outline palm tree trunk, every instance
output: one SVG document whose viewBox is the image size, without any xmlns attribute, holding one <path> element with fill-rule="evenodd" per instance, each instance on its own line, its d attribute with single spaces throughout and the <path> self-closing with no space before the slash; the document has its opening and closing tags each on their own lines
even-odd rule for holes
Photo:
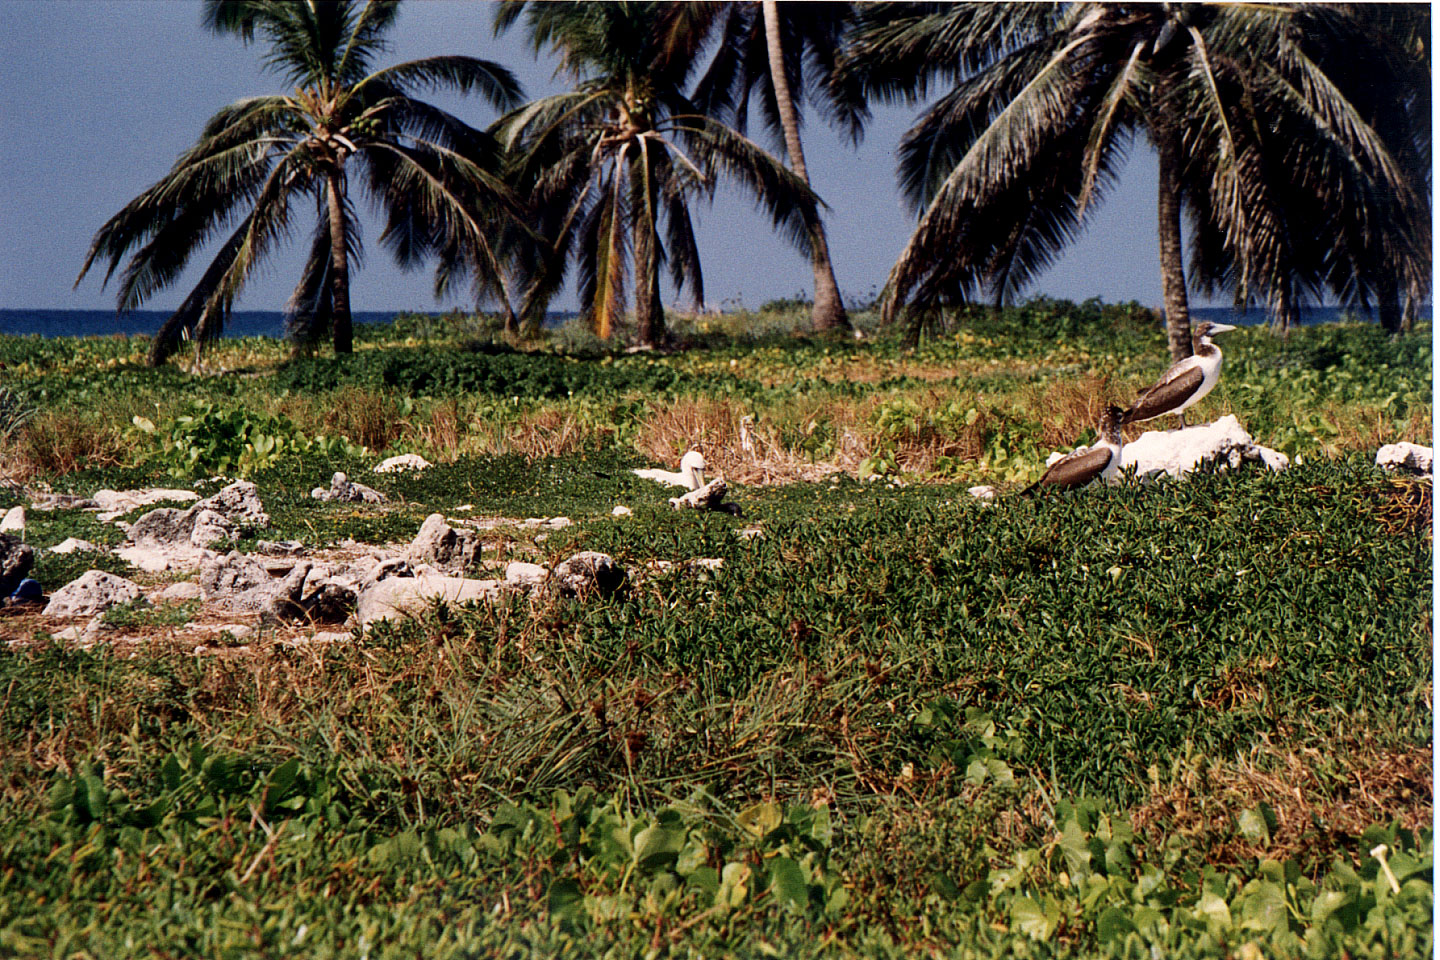
<svg viewBox="0 0 1440 960">
<path fill-rule="evenodd" d="M 1402 316 L 1401 327 L 1403 332 L 1408 333 L 1413 332 L 1418 316 L 1418 305 L 1419 297 L 1413 288 L 1407 292 Z"/>
<path fill-rule="evenodd" d="M 1184 359 L 1193 353 L 1184 269 L 1180 213 L 1180 193 L 1179 182 L 1180 156 L 1178 130 L 1173 111 L 1161 92 L 1154 130 L 1155 145 L 1159 156 L 1158 211 L 1159 250 L 1168 341 L 1172 360 Z"/>
<path fill-rule="evenodd" d="M 653 348 L 661 345 L 665 335 L 665 325 L 660 289 L 655 230 L 656 223 L 641 211 L 636 214 L 634 236 L 634 275 L 636 314 L 639 341 L 644 346 Z"/>
<path fill-rule="evenodd" d="M 1398 284 L 1393 281 L 1383 281 L 1377 293 L 1378 319 L 1384 331 L 1392 335 L 1401 332 L 1402 326 L 1402 313 L 1399 295 Z"/>
<path fill-rule="evenodd" d="M 798 118 L 785 71 L 777 0 L 761 0 L 765 26 L 769 66 L 791 168 L 806 185 L 810 184 L 798 127 Z M 807 224 L 811 237 L 811 255 L 815 289 L 812 317 L 813 326 L 818 330 L 853 329 L 839 293 L 824 228 L 817 211 L 812 221 Z"/>
<path fill-rule="evenodd" d="M 332 271 L 331 281 L 332 301 L 332 339 L 336 354 L 347 354 L 353 351 L 352 326 L 348 286 L 347 227 L 343 209 L 344 181 L 343 172 L 336 167 L 327 172 L 327 194 L 331 241 Z"/>
<path fill-rule="evenodd" d="M 1272 331 L 1287 338 L 1291 328 L 1299 325 L 1299 316 L 1294 300 L 1292 286 L 1288 278 L 1281 278 L 1276 288 L 1273 308 Z"/>
</svg>

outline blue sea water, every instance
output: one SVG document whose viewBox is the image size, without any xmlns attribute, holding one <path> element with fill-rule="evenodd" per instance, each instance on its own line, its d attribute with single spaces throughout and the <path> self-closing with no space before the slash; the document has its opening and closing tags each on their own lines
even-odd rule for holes
<svg viewBox="0 0 1440 960">
<path fill-rule="evenodd" d="M 1262 308 L 1252 308 L 1242 311 L 1227 306 L 1196 307 L 1192 306 L 1190 310 L 1192 321 L 1209 321 L 1248 326 L 1264 325 L 1270 322 L 1270 314 Z M 1300 307 L 1302 326 L 1344 321 L 1378 322 L 1378 315 L 1350 307 L 1330 306 L 1311 307 Z M 1422 304 L 1417 309 L 1417 318 L 1428 322 L 1431 318 L 1431 304 Z"/>
<path fill-rule="evenodd" d="M 153 335 L 172 314 L 168 311 L 136 311 L 120 314 L 106 310 L 0 309 L 0 334 L 17 335 L 37 335 L 49 338 L 67 336 Z M 283 315 L 278 311 L 233 311 L 225 326 L 225 337 L 283 336 L 285 331 Z M 390 323 L 401 311 L 354 311 L 351 318 L 356 325 Z M 571 317 L 572 313 L 552 312 L 547 318 L 546 326 L 554 326 Z M 409 315 L 419 314 L 436 318 L 446 317 L 451 314 L 436 312 L 404 311 Z"/>
<path fill-rule="evenodd" d="M 102 310 L 0 309 L 0 334 L 52 337 L 71 336 L 153 335 L 170 315 L 169 311 L 135 311 L 123 314 Z M 261 336 L 281 337 L 284 333 L 283 317 L 279 311 L 234 311 L 226 326 L 225 335 L 230 337 Z M 1193 319 L 1253 325 L 1269 322 L 1265 310 L 1255 309 L 1240 312 L 1228 307 L 1191 307 Z M 1333 322 L 1343 319 L 1374 320 L 1361 312 L 1339 307 L 1306 307 L 1301 310 L 1304 325 Z M 398 311 L 357 311 L 352 316 L 356 324 L 389 323 Z M 571 317 L 572 313 L 552 312 L 545 325 L 554 326 Z M 1431 319 L 1431 305 L 1420 307 L 1420 318 Z M 445 314 L 430 313 L 437 318 Z"/>
</svg>

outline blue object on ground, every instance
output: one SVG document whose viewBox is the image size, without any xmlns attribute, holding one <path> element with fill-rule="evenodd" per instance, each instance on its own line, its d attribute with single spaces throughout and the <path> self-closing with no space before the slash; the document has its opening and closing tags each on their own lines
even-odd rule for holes
<svg viewBox="0 0 1440 960">
<path fill-rule="evenodd" d="M 37 580 L 26 578 L 21 580 L 11 595 L 11 599 L 24 600 L 39 600 L 44 595 L 42 586 Z"/>
</svg>

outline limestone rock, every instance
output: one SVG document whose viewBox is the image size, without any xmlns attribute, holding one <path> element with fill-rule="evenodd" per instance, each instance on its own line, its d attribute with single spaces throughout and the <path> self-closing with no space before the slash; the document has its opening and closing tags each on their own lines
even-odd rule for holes
<svg viewBox="0 0 1440 960">
<path fill-rule="evenodd" d="M 193 526 L 194 518 L 191 511 L 174 508 L 158 508 L 139 517 L 130 527 L 128 536 L 131 541 L 137 543 L 165 543 L 188 542 Z"/>
<path fill-rule="evenodd" d="M 187 545 L 203 549 L 221 540 L 238 538 L 242 530 L 262 528 L 269 525 L 270 517 L 264 511 L 254 483 L 236 481 L 209 498 L 200 501 L 188 509 L 158 508 L 139 517 L 128 531 L 128 538 L 135 544 Z"/>
<path fill-rule="evenodd" d="M 32 547 L 21 542 L 19 538 L 10 534 L 0 533 L 0 597 L 7 597 L 12 594 L 21 581 L 27 577 L 34 560 L 34 551 Z"/>
<path fill-rule="evenodd" d="M 627 506 L 621 505 L 616 505 L 611 512 L 612 516 L 617 517 L 627 517 L 633 515 L 633 510 Z"/>
<path fill-rule="evenodd" d="M 215 511 L 201 507 L 196 508 L 188 539 L 193 546 L 206 548 L 218 542 L 236 539 L 235 526 L 223 515 Z"/>
<path fill-rule="evenodd" d="M 116 555 L 141 571 L 152 573 L 176 571 L 188 572 L 196 570 L 208 560 L 219 555 L 213 551 L 192 545 L 187 541 L 179 543 L 165 543 L 149 542 L 122 546 L 114 551 Z"/>
<path fill-rule="evenodd" d="M 196 505 L 216 512 L 224 516 L 235 526 L 242 529 L 258 530 L 269 526 L 270 517 L 264 510 L 255 484 L 245 481 L 235 481 Z"/>
<path fill-rule="evenodd" d="M 48 548 L 50 552 L 60 554 L 69 554 L 78 551 L 94 551 L 99 549 L 96 545 L 86 540 L 70 537 L 55 546 Z"/>
<path fill-rule="evenodd" d="M 668 500 L 674 509 L 719 509 L 727 490 L 726 484 L 723 478 L 716 478 L 703 486 L 679 497 Z"/>
<path fill-rule="evenodd" d="M 60 493 L 42 493 L 31 496 L 31 509 L 45 511 L 79 509 L 98 509 L 98 505 L 95 499 Z"/>
<path fill-rule="evenodd" d="M 1245 463 L 1259 463 L 1276 472 L 1289 468 L 1289 459 L 1283 454 L 1256 444 L 1233 415 L 1227 415 L 1211 424 L 1167 431 L 1150 431 L 1123 446 L 1121 471 L 1134 467 L 1137 478 L 1143 478 L 1163 473 L 1180 478 L 1205 463 L 1214 463 L 1219 469 L 1236 468 Z"/>
<path fill-rule="evenodd" d="M 350 481 L 345 473 L 337 472 L 333 475 L 330 488 L 316 488 L 311 491 L 312 498 L 326 502 L 343 502 L 377 504 L 387 501 L 385 495 L 367 486 Z"/>
<path fill-rule="evenodd" d="M 45 616 L 68 618 L 86 616 L 95 616 L 114 606 L 132 602 L 142 596 L 142 589 L 130 580 L 98 570 L 91 570 L 54 593 L 43 612 Z"/>
<path fill-rule="evenodd" d="M 1432 448 L 1406 442 L 1383 445 L 1377 452 L 1375 459 L 1376 466 L 1392 471 L 1398 470 L 1419 474 L 1431 474 L 1433 467 L 1433 452 Z"/>
<path fill-rule="evenodd" d="M 480 580 L 438 576 L 417 577 L 393 577 L 377 582 L 360 594 L 358 601 L 357 616 L 361 623 L 367 625 L 379 620 L 419 616 L 435 602 L 455 605 L 489 599 L 499 594 L 504 585 L 498 580 Z"/>
<path fill-rule="evenodd" d="M 542 565 L 524 562 L 516 561 L 508 564 L 505 570 L 505 580 L 508 585 L 529 589 L 540 586 L 549 578 L 550 571 Z"/>
<path fill-rule="evenodd" d="M 991 501 L 995 499 L 996 495 L 996 491 L 994 487 L 989 485 L 981 485 L 968 488 L 969 494 L 974 498 L 983 501 Z"/>
<path fill-rule="evenodd" d="M 204 597 L 211 600 L 236 595 L 269 584 L 272 579 L 266 567 L 249 555 L 233 551 L 223 556 L 215 556 L 202 564 L 199 580 L 199 586 Z"/>
<path fill-rule="evenodd" d="M 392 457 L 383 461 L 374 468 L 374 473 L 388 473 L 411 470 L 417 471 L 427 469 L 433 465 L 420 456 L 415 454 L 404 454 Z"/>
<path fill-rule="evenodd" d="M 457 572 L 474 563 L 481 553 L 482 544 L 478 536 L 470 530 L 457 531 L 446 522 L 443 515 L 437 513 L 427 516 L 408 551 L 409 558 L 416 563 L 430 563 L 442 568 Z"/>
<path fill-rule="evenodd" d="M 154 599 L 159 600 L 175 602 L 199 599 L 203 598 L 203 591 L 198 583 L 191 581 L 179 581 L 166 587 L 155 595 Z"/>
<path fill-rule="evenodd" d="M 143 506 L 161 502 L 188 502 L 198 500 L 200 496 L 191 490 L 160 488 L 146 488 L 137 490 L 117 491 L 106 489 L 97 491 L 92 499 L 93 508 L 101 511 L 97 519 L 107 522 Z"/>
<path fill-rule="evenodd" d="M 5 512 L 0 521 L 0 532 L 23 534 L 25 529 L 26 517 L 24 507 L 18 505 Z"/>
<path fill-rule="evenodd" d="M 602 596 L 609 596 L 618 590 L 626 581 L 626 570 L 609 555 L 593 551 L 583 551 L 572 556 L 555 567 L 551 574 L 551 584 L 561 595 L 581 597 L 596 593 Z"/>
</svg>

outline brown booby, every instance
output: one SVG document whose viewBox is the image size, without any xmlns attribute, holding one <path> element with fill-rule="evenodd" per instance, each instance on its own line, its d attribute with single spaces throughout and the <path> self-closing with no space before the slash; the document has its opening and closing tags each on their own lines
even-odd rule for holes
<svg viewBox="0 0 1440 960">
<path fill-rule="evenodd" d="M 1123 442 L 1121 431 L 1123 410 L 1111 404 L 1103 412 L 1097 426 L 1099 438 L 1093 447 L 1067 455 L 1050 466 L 1037 482 L 1022 492 L 1024 496 L 1032 495 L 1039 487 L 1052 487 L 1064 490 L 1083 486 L 1097 479 L 1112 483 L 1119 472 Z"/>
<path fill-rule="evenodd" d="M 1212 335 L 1236 329 L 1233 325 L 1204 321 L 1195 328 L 1192 335 L 1193 355 L 1173 364 L 1155 385 L 1144 391 L 1124 413 L 1122 423 L 1140 422 L 1173 413 L 1180 415 L 1182 430 L 1187 426 L 1184 411 L 1207 395 L 1218 382 L 1222 363 L 1222 352 L 1209 340 Z"/>
</svg>

